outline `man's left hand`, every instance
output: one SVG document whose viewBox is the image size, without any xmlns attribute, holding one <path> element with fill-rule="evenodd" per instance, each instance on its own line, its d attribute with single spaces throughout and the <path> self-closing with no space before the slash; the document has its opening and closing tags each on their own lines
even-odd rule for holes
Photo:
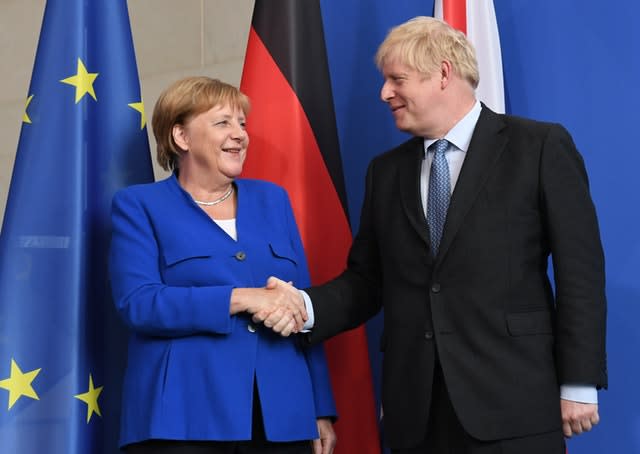
<svg viewBox="0 0 640 454">
<path fill-rule="evenodd" d="M 561 399 L 561 409 L 564 437 L 569 437 L 589 431 L 599 422 L 598 404 L 590 404 Z"/>
</svg>

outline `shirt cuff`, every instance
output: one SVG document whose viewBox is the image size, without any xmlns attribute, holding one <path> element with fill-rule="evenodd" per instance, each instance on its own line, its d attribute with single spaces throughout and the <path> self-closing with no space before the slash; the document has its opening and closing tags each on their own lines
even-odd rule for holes
<svg viewBox="0 0 640 454">
<path fill-rule="evenodd" d="M 308 294 L 304 290 L 299 290 L 303 298 L 305 306 L 305 309 L 307 313 L 308 319 L 305 323 L 301 332 L 310 332 L 314 325 L 315 320 L 312 302 Z"/>
<path fill-rule="evenodd" d="M 598 398 L 596 387 L 585 385 L 560 385 L 560 395 L 562 399 L 583 403 L 592 404 L 598 404 Z"/>
</svg>

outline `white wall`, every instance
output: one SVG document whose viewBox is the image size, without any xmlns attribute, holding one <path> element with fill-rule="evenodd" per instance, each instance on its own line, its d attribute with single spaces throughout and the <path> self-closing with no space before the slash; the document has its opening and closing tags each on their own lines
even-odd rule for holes
<svg viewBox="0 0 640 454">
<path fill-rule="evenodd" d="M 133 37 L 146 112 L 149 117 L 159 93 L 172 81 L 188 75 L 206 75 L 218 78 L 235 85 L 239 85 L 254 0 L 128 0 Z M 3 217 L 24 109 L 46 0 L 0 0 L 0 90 L 0 182 L 0 219 Z M 155 163 L 155 144 L 150 133 L 151 148 Z M 155 167 L 156 178 L 164 176 L 164 171 Z"/>
</svg>

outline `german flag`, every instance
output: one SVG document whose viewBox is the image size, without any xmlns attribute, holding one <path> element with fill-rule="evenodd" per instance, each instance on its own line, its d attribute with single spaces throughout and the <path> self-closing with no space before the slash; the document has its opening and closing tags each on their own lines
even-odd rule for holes
<svg viewBox="0 0 640 454">
<path fill-rule="evenodd" d="M 320 284 L 338 275 L 344 268 L 352 238 L 348 218 L 346 197 L 319 0 L 256 0 L 240 89 L 250 97 L 252 105 L 248 126 L 251 144 L 242 176 L 268 180 L 285 187 L 289 194 L 306 252 L 313 284 Z M 338 437 L 337 453 L 349 454 L 358 453 L 377 454 L 380 450 L 373 390 L 365 330 L 361 327 L 340 335 L 325 343 L 339 419 L 335 426 Z"/>
</svg>

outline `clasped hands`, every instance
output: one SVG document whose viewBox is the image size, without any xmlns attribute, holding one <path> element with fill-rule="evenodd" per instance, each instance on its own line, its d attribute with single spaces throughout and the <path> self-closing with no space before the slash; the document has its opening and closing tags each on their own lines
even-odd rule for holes
<svg viewBox="0 0 640 454">
<path fill-rule="evenodd" d="M 262 323 L 264 326 L 285 337 L 291 334 L 300 332 L 303 328 L 305 323 L 308 319 L 303 297 L 300 293 L 290 282 L 286 282 L 274 277 L 270 277 L 267 281 L 266 286 L 252 299 L 251 304 L 247 305 L 246 309 L 252 316 L 252 320 L 257 323 Z"/>
</svg>

